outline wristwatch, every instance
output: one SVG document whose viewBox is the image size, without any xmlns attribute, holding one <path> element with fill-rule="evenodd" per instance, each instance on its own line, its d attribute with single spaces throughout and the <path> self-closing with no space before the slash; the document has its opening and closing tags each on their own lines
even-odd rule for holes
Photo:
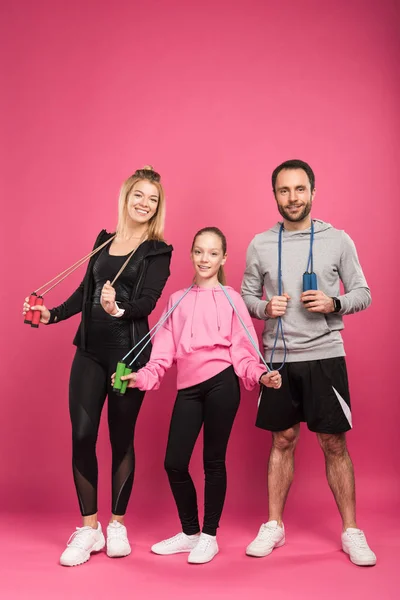
<svg viewBox="0 0 400 600">
<path fill-rule="evenodd" d="M 335 297 L 332 297 L 334 307 L 334 311 L 332 312 L 338 313 L 341 309 L 341 303 L 339 299 Z"/>
</svg>

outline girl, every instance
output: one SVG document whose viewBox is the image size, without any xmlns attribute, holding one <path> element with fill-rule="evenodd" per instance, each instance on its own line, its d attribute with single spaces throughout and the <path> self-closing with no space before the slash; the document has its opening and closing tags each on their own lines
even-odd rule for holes
<svg viewBox="0 0 400 600">
<path fill-rule="evenodd" d="M 225 459 L 228 441 L 240 399 L 238 376 L 242 379 L 246 388 L 252 390 L 258 383 L 278 389 L 281 385 L 281 375 L 276 371 L 269 373 L 261 363 L 244 330 L 219 284 L 225 284 L 223 266 L 226 261 L 226 238 L 218 228 L 208 227 L 199 231 L 193 241 L 191 256 L 195 271 L 194 285 L 164 324 L 156 337 L 150 360 L 144 368 L 123 378 L 129 380 L 129 386 L 145 390 L 157 390 L 167 369 L 176 361 L 178 391 L 170 426 L 165 465 L 182 526 L 182 532 L 153 546 L 151 551 L 162 555 L 189 552 L 188 563 L 207 563 L 219 552 L 216 537 L 226 492 L 226 470 Z M 205 508 L 203 528 L 200 534 L 196 493 L 188 468 L 196 440 L 203 425 L 204 431 Z M 254 339 L 256 335 L 249 315 L 239 294 L 228 287 L 234 304 Z M 181 290 L 170 297 L 168 309 L 183 295 Z"/>
<path fill-rule="evenodd" d="M 135 463 L 133 444 L 134 429 L 144 395 L 143 390 L 131 390 L 124 397 L 116 396 L 109 384 L 115 365 L 125 352 L 148 332 L 148 316 L 153 310 L 170 274 L 169 268 L 172 248 L 163 241 L 165 198 L 159 175 L 148 166 L 136 171 L 122 186 L 119 199 L 119 217 L 115 235 L 102 230 L 95 243 L 95 248 L 112 238 L 114 239 L 90 260 L 84 279 L 79 287 L 65 303 L 50 310 L 43 306 L 30 307 L 41 312 L 41 323 L 48 324 L 59 322 L 81 312 L 81 322 L 74 340 L 77 349 L 71 370 L 69 398 L 73 445 L 73 473 L 83 524 L 72 535 L 60 559 L 61 565 L 74 566 L 89 560 L 91 552 L 101 550 L 106 543 L 97 517 L 97 492 L 98 470 L 95 448 L 102 409 L 108 394 L 108 421 L 112 453 L 112 514 L 107 530 L 107 553 L 109 557 L 127 556 L 131 551 L 123 521 L 133 484 Z M 149 358 L 150 350 L 143 354 L 137 368 L 143 366 Z M 110 283 L 125 263 L 126 265 L 113 288 Z M 28 297 L 24 305 L 24 315 L 29 310 Z"/>
</svg>

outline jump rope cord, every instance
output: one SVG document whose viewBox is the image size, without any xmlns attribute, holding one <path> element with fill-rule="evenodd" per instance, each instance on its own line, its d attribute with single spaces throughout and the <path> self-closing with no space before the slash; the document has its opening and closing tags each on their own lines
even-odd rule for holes
<svg viewBox="0 0 400 600">
<path fill-rule="evenodd" d="M 128 264 L 130 260 L 136 251 L 143 242 L 147 236 L 147 232 L 145 232 L 141 237 L 137 245 L 132 251 L 114 278 L 111 283 L 112 287 L 116 281 Z"/>
<path fill-rule="evenodd" d="M 52 289 L 56 285 L 64 279 L 70 274 L 78 268 L 87 260 L 93 256 L 113 240 L 115 236 L 114 236 L 108 240 L 85 256 L 80 258 L 78 261 L 63 271 L 41 286 L 35 290 L 35 294 L 40 290 L 44 288 L 59 278 L 62 277 L 60 281 L 56 283 L 40 295 L 42 296 Z M 63 278 L 62 276 L 65 274 L 66 274 Z"/>
<path fill-rule="evenodd" d="M 159 321 L 121 360 L 123 363 L 127 357 L 139 346 L 143 343 L 146 338 L 149 337 L 148 341 L 142 347 L 129 364 L 130 367 L 137 359 L 143 351 L 145 347 L 149 344 L 156 334 L 166 321 L 178 305 L 192 288 L 194 284 L 192 284 Z M 257 344 L 252 337 L 247 327 L 235 306 L 232 299 L 223 285 L 219 284 L 233 309 L 246 333 L 250 341 L 268 372 L 271 371 L 259 349 Z"/>
<path fill-rule="evenodd" d="M 280 371 L 283 367 L 285 365 L 287 353 L 286 342 L 283 329 L 282 317 L 280 315 L 277 319 L 277 327 L 274 341 L 271 353 L 270 362 L 270 368 L 273 369 L 273 358 L 276 350 L 279 334 L 281 334 L 282 342 L 283 342 L 284 354 L 283 360 L 281 364 L 276 370 Z M 282 237 L 284 228 L 282 223 L 279 230 L 278 245 L 278 295 L 281 296 L 283 292 L 282 273 Z"/>
<path fill-rule="evenodd" d="M 307 266 L 307 272 L 312 274 L 313 270 L 313 253 L 314 233 L 314 224 L 312 220 L 311 221 L 310 246 L 309 255 Z"/>
<path fill-rule="evenodd" d="M 121 362 L 124 362 L 132 352 L 146 340 L 146 338 L 149 338 L 147 342 L 142 347 L 135 357 L 132 360 L 129 364 L 130 367 L 137 359 L 143 351 L 146 346 L 150 343 L 156 334 L 159 330 L 164 324 L 175 309 L 182 300 L 188 293 L 192 289 L 194 284 L 192 284 L 184 293 L 154 326 L 150 330 L 141 340 L 140 339 L 121 360 Z"/>
<path fill-rule="evenodd" d="M 284 355 L 282 363 L 277 370 L 280 371 L 285 364 L 287 355 L 287 349 L 283 326 L 282 316 L 277 318 L 278 323 L 270 360 L 270 368 L 273 369 L 273 357 L 276 350 L 279 334 L 281 334 L 284 350 Z M 282 222 L 279 230 L 278 249 L 278 295 L 281 296 L 283 292 L 282 271 L 282 239 L 284 226 Z M 310 246 L 307 268 L 307 273 L 313 273 L 313 254 L 314 232 L 314 224 L 312 220 L 311 223 Z"/>
<path fill-rule="evenodd" d="M 62 272 L 57 275 L 45 284 L 35 290 L 35 295 L 40 290 L 44 288 L 51 283 L 56 282 L 39 295 L 43 297 L 66 278 L 81 266 L 87 260 L 91 258 L 113 240 L 116 236 L 114 235 L 109 239 L 94 250 L 82 258 Z M 121 267 L 111 283 L 112 287 L 114 285 L 118 278 L 124 270 L 137 249 L 143 242 L 147 234 L 146 232 L 140 239 L 138 244 L 130 254 Z"/>
<path fill-rule="evenodd" d="M 265 366 L 268 372 L 270 372 L 270 368 L 267 364 L 262 354 L 259 349 L 258 344 L 254 340 L 249 331 L 241 316 L 237 310 L 228 292 L 225 287 L 220 282 L 220 286 L 229 302 L 240 322 L 245 331 L 247 336 L 253 347 L 256 351 L 262 362 Z"/>
</svg>

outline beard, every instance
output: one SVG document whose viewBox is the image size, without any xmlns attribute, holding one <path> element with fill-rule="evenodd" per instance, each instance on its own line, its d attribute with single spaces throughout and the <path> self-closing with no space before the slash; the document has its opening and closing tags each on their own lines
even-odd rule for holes
<svg viewBox="0 0 400 600">
<path fill-rule="evenodd" d="M 282 217 L 284 217 L 287 221 L 292 222 L 298 222 L 304 220 L 310 214 L 312 206 L 312 201 L 310 200 L 303 208 L 303 209 L 298 216 L 293 216 L 290 211 L 284 208 L 277 203 L 278 210 Z"/>
</svg>

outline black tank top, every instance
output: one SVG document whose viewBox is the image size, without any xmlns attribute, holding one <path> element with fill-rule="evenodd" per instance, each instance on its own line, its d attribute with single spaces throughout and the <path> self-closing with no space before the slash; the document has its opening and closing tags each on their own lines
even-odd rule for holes
<svg viewBox="0 0 400 600">
<path fill-rule="evenodd" d="M 120 317 L 114 317 L 105 312 L 100 303 L 100 298 L 102 289 L 107 280 L 112 281 L 126 260 L 128 256 L 114 256 L 109 254 L 108 244 L 101 252 L 93 267 L 94 288 L 88 330 L 88 349 L 96 349 L 100 347 L 117 348 L 128 348 L 132 345 L 130 321 Z M 116 292 L 116 303 L 130 300 L 136 284 L 140 267 L 144 257 L 143 243 L 136 251 L 114 285 Z"/>
</svg>

